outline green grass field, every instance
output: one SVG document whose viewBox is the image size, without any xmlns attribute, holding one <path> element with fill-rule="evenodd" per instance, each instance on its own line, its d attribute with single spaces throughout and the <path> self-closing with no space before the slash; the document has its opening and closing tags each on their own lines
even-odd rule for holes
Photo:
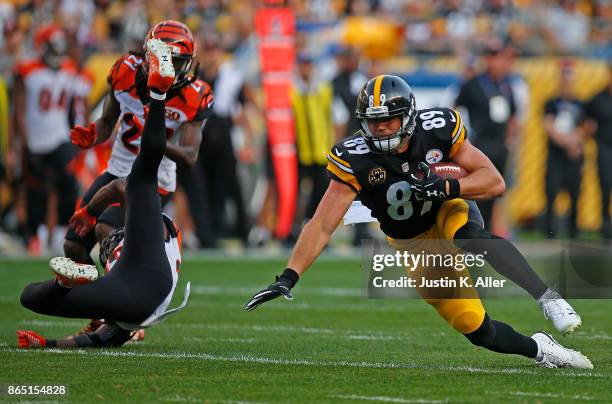
<svg viewBox="0 0 612 404">
<path fill-rule="evenodd" d="M 475 347 L 447 326 L 426 303 L 416 300 L 366 300 L 361 297 L 359 261 L 321 259 L 295 288 L 293 302 L 277 299 L 248 314 L 241 308 L 252 294 L 270 282 L 283 267 L 285 260 L 219 260 L 186 261 L 182 267 L 181 286 L 189 279 L 192 283 L 192 294 L 188 308 L 147 332 L 145 341 L 111 350 L 43 351 L 20 351 L 16 349 L 15 329 L 32 329 L 48 337 L 64 336 L 82 327 L 85 321 L 40 316 L 23 309 L 18 301 L 21 290 L 29 282 L 49 277 L 45 262 L 17 261 L 0 261 L 0 384 L 69 385 L 69 394 L 64 397 L 23 397 L 19 400 L 124 401 L 140 402 L 161 401 L 192 402 L 376 402 L 409 403 L 513 401 L 517 402 L 612 401 L 612 301 L 584 300 L 572 302 L 583 318 L 583 328 L 567 339 L 554 334 L 563 344 L 584 351 L 596 367 L 592 371 L 541 369 L 525 358 L 492 353 Z M 552 329 L 532 300 L 493 300 L 484 302 L 491 316 L 508 322 L 524 333 Z M 181 300 L 183 290 L 180 285 L 175 301 Z"/>
</svg>

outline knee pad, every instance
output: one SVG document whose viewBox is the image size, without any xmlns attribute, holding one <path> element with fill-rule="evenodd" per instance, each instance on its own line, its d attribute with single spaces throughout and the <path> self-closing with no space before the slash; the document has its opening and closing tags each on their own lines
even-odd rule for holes
<svg viewBox="0 0 612 404">
<path fill-rule="evenodd" d="M 486 315 L 480 299 L 435 299 L 428 301 L 452 328 L 463 334 L 472 333 L 481 326 Z"/>
<path fill-rule="evenodd" d="M 494 341 L 496 334 L 496 330 L 494 325 L 486 313 L 481 325 L 477 329 L 472 332 L 468 333 L 464 333 L 465 337 L 474 345 L 484 347 L 490 346 L 490 344 Z"/>
</svg>

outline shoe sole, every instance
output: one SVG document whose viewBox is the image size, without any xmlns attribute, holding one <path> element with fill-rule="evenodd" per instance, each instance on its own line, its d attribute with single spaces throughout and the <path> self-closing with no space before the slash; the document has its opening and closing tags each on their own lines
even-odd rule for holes
<svg viewBox="0 0 612 404">
<path fill-rule="evenodd" d="M 582 321 L 580 317 L 577 322 L 565 330 L 560 332 L 563 336 L 567 336 L 572 333 L 576 330 L 582 325 Z"/>
<path fill-rule="evenodd" d="M 98 277 L 98 271 L 94 265 L 78 264 L 69 258 L 65 257 L 54 257 L 49 262 L 49 267 L 54 273 L 70 281 L 78 283 L 86 283 L 95 281 Z"/>
<path fill-rule="evenodd" d="M 161 77 L 174 77 L 175 75 L 174 67 L 172 63 L 172 58 L 171 51 L 168 45 L 162 41 L 158 39 L 152 39 L 147 42 L 147 50 L 154 54 L 158 61 L 158 71 Z"/>
</svg>

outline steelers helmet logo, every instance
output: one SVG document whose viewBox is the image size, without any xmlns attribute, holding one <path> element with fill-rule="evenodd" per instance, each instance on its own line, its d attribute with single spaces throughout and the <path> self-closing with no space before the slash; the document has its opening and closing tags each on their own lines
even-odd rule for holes
<svg viewBox="0 0 612 404">
<path fill-rule="evenodd" d="M 370 183 L 374 185 L 381 184 L 385 182 L 387 177 L 387 174 L 385 169 L 381 167 L 378 167 L 371 169 L 368 174 L 368 179 Z"/>
</svg>

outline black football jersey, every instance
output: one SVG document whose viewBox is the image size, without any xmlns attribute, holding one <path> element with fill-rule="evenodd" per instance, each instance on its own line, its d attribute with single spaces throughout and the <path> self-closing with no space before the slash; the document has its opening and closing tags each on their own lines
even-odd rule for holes
<svg viewBox="0 0 612 404">
<path fill-rule="evenodd" d="M 417 168 L 420 162 L 433 163 L 451 161 L 459 146 L 466 138 L 466 130 L 458 112 L 448 108 L 433 108 L 418 111 L 415 131 L 410 140 L 408 150 L 400 154 L 380 154 L 371 152 L 364 139 L 359 132 L 335 145 L 328 155 L 327 170 L 332 179 L 348 185 L 358 193 L 362 203 L 371 210 L 373 216 L 379 221 L 382 231 L 389 237 L 399 239 L 411 238 L 426 231 L 434 224 L 436 216 L 442 202 L 417 200 L 410 187 L 409 172 Z"/>
</svg>

